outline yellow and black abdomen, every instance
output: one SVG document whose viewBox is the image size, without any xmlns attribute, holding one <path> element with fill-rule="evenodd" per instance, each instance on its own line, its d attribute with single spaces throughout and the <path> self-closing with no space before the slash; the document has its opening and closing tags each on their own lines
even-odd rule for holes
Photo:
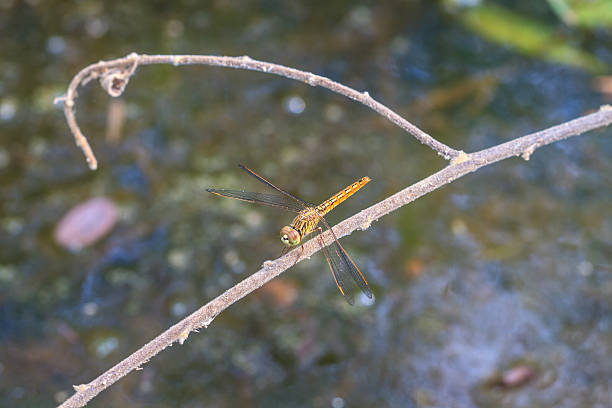
<svg viewBox="0 0 612 408">
<path fill-rule="evenodd" d="M 333 196 L 316 207 L 316 210 L 323 216 L 348 198 L 355 193 L 366 184 L 372 180 L 368 177 L 363 177 L 345 188 L 337 193 Z"/>
<path fill-rule="evenodd" d="M 304 239 L 306 235 L 312 233 L 318 225 L 323 216 L 356 192 L 371 180 L 369 177 L 363 177 L 337 193 L 333 196 L 316 207 L 307 207 L 295 217 L 291 224 L 292 228 L 299 232 L 300 236 L 300 240 Z"/>
</svg>

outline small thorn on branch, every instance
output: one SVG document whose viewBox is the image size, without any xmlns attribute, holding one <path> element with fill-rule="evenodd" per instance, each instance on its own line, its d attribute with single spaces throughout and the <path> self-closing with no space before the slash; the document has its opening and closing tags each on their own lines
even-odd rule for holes
<svg viewBox="0 0 612 408">
<path fill-rule="evenodd" d="M 531 145 L 521 153 L 521 157 L 526 161 L 528 161 L 529 160 L 531 155 L 537 147 L 537 145 L 535 144 L 533 144 Z"/>
<path fill-rule="evenodd" d="M 189 335 L 190 331 L 191 330 L 187 329 L 180 333 L 178 341 L 181 345 L 185 342 Z"/>
<path fill-rule="evenodd" d="M 87 384 L 80 384 L 78 385 L 73 385 L 73 389 L 77 392 L 83 392 L 88 388 Z"/>
</svg>

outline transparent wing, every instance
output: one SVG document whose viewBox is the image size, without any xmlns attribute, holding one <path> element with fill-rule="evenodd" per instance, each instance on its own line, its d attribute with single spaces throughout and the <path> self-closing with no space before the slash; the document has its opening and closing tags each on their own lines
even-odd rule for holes
<svg viewBox="0 0 612 408">
<path fill-rule="evenodd" d="M 348 276 L 345 268 L 341 268 L 341 260 L 338 253 L 326 247 L 323 242 L 321 242 L 323 254 L 324 254 L 333 276 L 335 282 L 338 288 L 345 299 L 350 305 L 354 305 L 354 292 L 350 282 L 349 274 Z M 336 254 L 332 255 L 333 251 Z"/>
<path fill-rule="evenodd" d="M 304 205 L 300 202 L 290 198 L 290 197 L 284 195 L 241 191 L 237 190 L 219 189 L 208 188 L 206 191 L 220 196 L 232 198 L 253 203 L 282 208 L 288 211 L 295 212 L 299 212 L 304 209 Z"/>
<path fill-rule="evenodd" d="M 239 163 L 238 167 L 246 172 L 253 177 L 257 179 L 257 180 L 283 195 L 299 203 L 304 207 L 310 207 L 314 206 L 313 204 L 303 200 L 299 198 L 276 186 L 261 176 L 256 173 L 245 166 Z"/>
<path fill-rule="evenodd" d="M 333 242 L 326 248 L 322 234 L 319 235 L 321 242 L 323 252 L 329 265 L 336 284 L 348 303 L 354 305 L 354 295 L 352 286 L 350 281 L 353 280 L 364 294 L 369 298 L 372 298 L 372 293 L 366 280 L 363 275 L 338 241 L 333 232 L 325 220 L 321 218 L 323 222 L 332 233 Z"/>
</svg>

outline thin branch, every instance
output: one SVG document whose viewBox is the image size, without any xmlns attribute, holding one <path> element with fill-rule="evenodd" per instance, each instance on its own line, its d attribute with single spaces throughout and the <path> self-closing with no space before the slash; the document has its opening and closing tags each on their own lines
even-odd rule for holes
<svg viewBox="0 0 612 408">
<path fill-rule="evenodd" d="M 463 154 L 452 161 L 450 165 L 428 177 L 345 220 L 333 227 L 333 231 L 340 239 L 358 229 L 365 230 L 375 221 L 424 195 L 484 166 L 515 156 L 528 160 L 537 148 L 592 130 L 612 124 L 612 108 L 606 106 L 599 111 L 548 129 L 524 136 L 502 144 L 470 154 Z M 293 265 L 293 261 L 297 255 L 295 250 L 274 261 L 266 261 L 260 270 L 234 286 L 158 336 L 131 355 L 88 384 L 75 386 L 76 393 L 62 404 L 60 408 L 82 407 L 99 393 L 130 372 L 140 367 L 161 351 L 177 341 L 182 344 L 186 339 L 190 332 L 209 325 L 223 310 L 282 273 Z M 306 259 L 321 249 L 319 240 L 310 240 L 305 245 L 302 259 Z M 324 242 L 331 243 L 330 230 L 324 234 Z"/>
<path fill-rule="evenodd" d="M 64 113 L 69 127 L 75 138 L 76 144 L 83 150 L 89 167 L 93 170 L 97 168 L 97 161 L 85 136 L 77 125 L 74 112 L 75 100 L 77 96 L 77 88 L 93 79 L 99 79 L 102 87 L 112 96 L 116 97 L 122 94 L 130 78 L 134 74 L 137 67 L 143 65 L 161 64 L 184 65 L 208 65 L 250 70 L 273 74 L 300 81 L 312 86 L 320 86 L 359 102 L 375 111 L 415 137 L 419 141 L 431 148 L 447 160 L 453 159 L 460 156 L 462 152 L 454 149 L 438 141 L 393 111 L 370 96 L 368 92 L 359 92 L 349 87 L 322 76 L 277 64 L 252 59 L 248 56 L 236 57 L 189 55 L 148 55 L 132 53 L 123 58 L 95 63 L 84 68 L 72 79 L 65 95 L 55 100 L 56 103 L 63 102 Z"/>
</svg>

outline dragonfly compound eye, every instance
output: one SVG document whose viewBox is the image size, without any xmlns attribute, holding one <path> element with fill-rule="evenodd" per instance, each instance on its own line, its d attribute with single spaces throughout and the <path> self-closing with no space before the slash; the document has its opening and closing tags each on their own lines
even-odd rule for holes
<svg viewBox="0 0 612 408">
<path fill-rule="evenodd" d="M 295 246 L 300 243 L 301 239 L 299 232 L 295 229 L 289 226 L 286 226 L 281 229 L 280 234 L 282 243 L 288 246 Z"/>
</svg>

